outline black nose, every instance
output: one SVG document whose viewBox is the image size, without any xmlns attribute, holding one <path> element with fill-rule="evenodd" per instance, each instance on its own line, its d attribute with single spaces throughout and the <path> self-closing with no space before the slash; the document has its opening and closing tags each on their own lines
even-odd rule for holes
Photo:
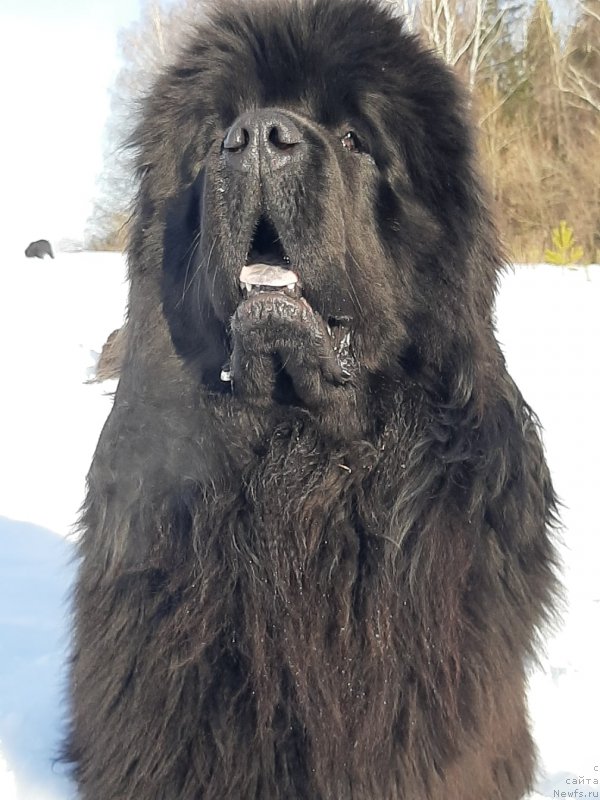
<svg viewBox="0 0 600 800">
<path fill-rule="evenodd" d="M 236 170 L 249 170 L 257 162 L 263 162 L 272 169 L 284 168 L 303 158 L 306 148 L 301 132 L 293 120 L 285 114 L 274 109 L 268 108 L 246 113 L 237 118 L 227 133 L 223 142 L 223 152 L 225 160 Z"/>
</svg>

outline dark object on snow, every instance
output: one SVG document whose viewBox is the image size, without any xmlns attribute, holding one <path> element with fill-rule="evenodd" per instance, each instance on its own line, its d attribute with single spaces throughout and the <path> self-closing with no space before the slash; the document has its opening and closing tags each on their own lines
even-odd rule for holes
<svg viewBox="0 0 600 800">
<path fill-rule="evenodd" d="M 126 326 L 115 330 L 108 336 L 107 340 L 103 346 L 98 362 L 94 378 L 91 382 L 102 382 L 106 380 L 118 378 L 120 373 L 125 355 L 126 343 Z"/>
<path fill-rule="evenodd" d="M 475 166 L 463 95 L 452 73 L 417 42 L 385 8 L 369 0 L 222 3 L 147 98 L 137 137 L 140 188 L 128 254 L 131 280 L 127 351 L 114 404 L 94 456 L 82 524 L 72 675 L 72 724 L 68 747 L 83 800 L 515 800 L 531 786 L 535 758 L 525 708 L 525 675 L 553 606 L 555 555 L 551 539 L 555 500 L 534 416 L 508 374 L 493 331 L 492 308 L 501 255 Z"/>
<path fill-rule="evenodd" d="M 25 251 L 25 256 L 31 258 L 36 257 L 42 259 L 47 255 L 54 259 L 52 248 L 48 240 L 42 239 L 30 243 Z"/>
</svg>

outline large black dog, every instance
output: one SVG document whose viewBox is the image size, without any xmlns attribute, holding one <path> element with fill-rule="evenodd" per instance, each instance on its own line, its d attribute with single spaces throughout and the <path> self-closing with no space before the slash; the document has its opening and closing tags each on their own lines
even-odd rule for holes
<svg viewBox="0 0 600 800">
<path fill-rule="evenodd" d="M 93 460 L 83 521 L 72 676 L 72 727 L 68 746 L 83 800 L 517 800 L 531 786 L 535 758 L 525 710 L 525 677 L 554 598 L 554 499 L 535 420 L 508 374 L 493 331 L 492 308 L 501 255 L 473 163 L 473 146 L 459 88 L 451 73 L 374 0 L 242 0 L 213 9 L 147 98 L 136 138 L 140 187 L 129 254 L 131 286 L 126 352 L 116 399 Z"/>
</svg>

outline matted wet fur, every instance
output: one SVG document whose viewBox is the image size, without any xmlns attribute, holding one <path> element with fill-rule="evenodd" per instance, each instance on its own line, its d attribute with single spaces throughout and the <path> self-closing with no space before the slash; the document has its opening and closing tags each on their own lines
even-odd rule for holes
<svg viewBox="0 0 600 800">
<path fill-rule="evenodd" d="M 136 137 L 140 184 L 129 256 L 131 284 L 128 347 L 116 398 L 91 465 L 76 590 L 71 729 L 68 746 L 83 800 L 518 800 L 532 784 L 534 754 L 525 707 L 525 675 L 554 598 L 553 493 L 534 417 L 508 374 L 493 331 L 492 306 L 502 256 L 473 164 L 472 140 L 458 82 L 384 8 L 366 0 L 265 1 L 221 4 L 197 29 L 174 66 L 166 70 L 147 99 Z M 258 261 L 267 277 L 239 284 Z"/>
<path fill-rule="evenodd" d="M 94 375 L 90 382 L 100 382 L 118 378 L 121 372 L 126 347 L 127 327 L 123 326 L 114 330 L 110 333 L 102 348 L 95 371 Z"/>
</svg>

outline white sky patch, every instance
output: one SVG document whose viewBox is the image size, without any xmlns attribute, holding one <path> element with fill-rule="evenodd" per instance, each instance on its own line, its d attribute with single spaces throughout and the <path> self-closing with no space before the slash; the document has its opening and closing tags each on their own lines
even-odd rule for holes
<svg viewBox="0 0 600 800">
<path fill-rule="evenodd" d="M 81 3 L 76 14 L 58 2 L 28 11 L 28 4 L 19 2 L 0 9 L 0 74 L 2 78 L 2 123 L 0 129 L 0 213 L 5 226 L 20 237 L 24 248 L 32 239 L 43 238 L 81 237 L 96 191 L 96 180 L 102 168 L 105 125 L 110 105 L 109 92 L 118 71 L 117 30 L 137 13 L 137 0 L 123 0 L 121 12 L 117 14 L 115 2 L 106 1 L 104 15 L 101 3 Z"/>
</svg>

